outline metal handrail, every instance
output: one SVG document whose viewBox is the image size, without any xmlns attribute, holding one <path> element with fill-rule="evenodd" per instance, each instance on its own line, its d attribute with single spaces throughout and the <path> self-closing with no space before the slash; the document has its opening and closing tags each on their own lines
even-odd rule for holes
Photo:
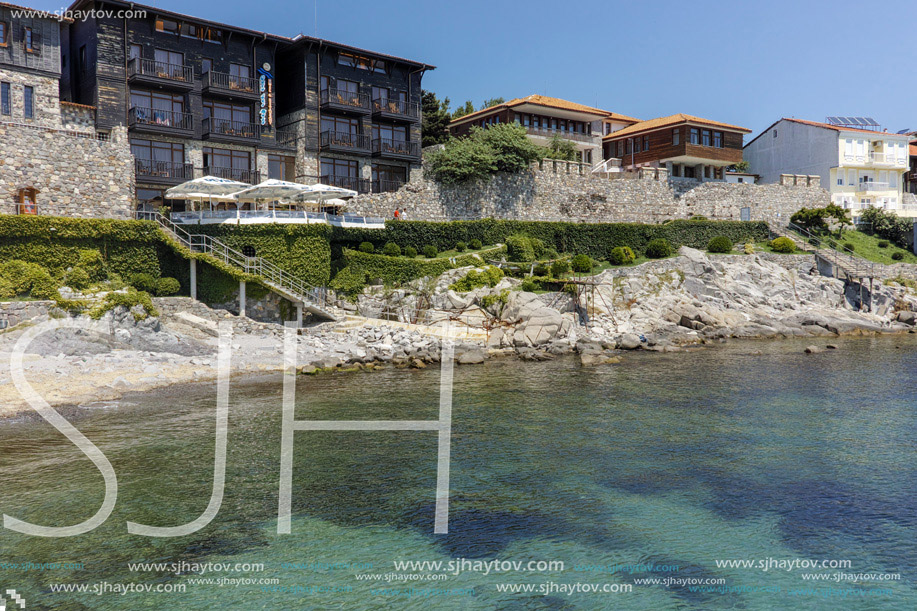
<svg viewBox="0 0 917 611">
<path fill-rule="evenodd" d="M 787 230 L 783 235 L 793 240 L 793 236 L 789 233 L 795 233 L 815 248 L 815 253 L 844 271 L 851 277 L 876 277 L 875 264 L 855 255 L 854 251 L 839 245 L 835 240 L 829 241 L 793 223 L 788 223 Z M 777 234 L 781 233 L 772 228 Z"/>
<path fill-rule="evenodd" d="M 327 307 L 331 305 L 326 288 L 312 286 L 261 257 L 248 257 L 209 235 L 192 234 L 157 212 L 138 211 L 137 216 L 141 219 L 156 221 L 161 227 L 171 233 L 180 244 L 193 252 L 200 252 L 214 257 L 226 264 L 235 266 L 248 274 L 257 276 L 274 288 L 292 295 L 304 303 L 310 303 L 318 307 Z"/>
</svg>

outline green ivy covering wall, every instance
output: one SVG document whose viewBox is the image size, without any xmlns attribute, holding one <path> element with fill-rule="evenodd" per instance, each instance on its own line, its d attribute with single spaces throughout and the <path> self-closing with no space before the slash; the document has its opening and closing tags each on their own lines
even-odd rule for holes
<svg viewBox="0 0 917 611">
<path fill-rule="evenodd" d="M 354 247 L 363 241 L 372 242 L 378 249 L 388 241 L 393 241 L 403 248 L 410 246 L 420 249 L 429 243 L 441 250 L 451 249 L 458 241 L 469 242 L 476 238 L 486 245 L 504 242 L 509 235 L 522 234 L 541 239 L 547 245 L 561 252 L 576 254 L 586 254 L 603 260 L 611 247 L 628 246 L 636 252 L 643 253 L 648 242 L 657 238 L 665 238 L 676 248 L 682 245 L 704 249 L 711 238 L 721 235 L 728 237 L 735 243 L 766 241 L 769 236 L 767 224 L 762 221 L 745 222 L 739 221 L 672 221 L 664 224 L 592 223 L 569 223 L 484 219 L 477 221 L 431 222 L 417 221 L 387 221 L 385 231 L 344 228 L 334 228 L 331 240 L 338 248 Z"/>
</svg>

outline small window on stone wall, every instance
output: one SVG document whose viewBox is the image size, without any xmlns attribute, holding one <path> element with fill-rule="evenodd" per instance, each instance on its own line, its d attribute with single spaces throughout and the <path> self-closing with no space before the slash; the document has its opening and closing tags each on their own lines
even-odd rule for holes
<svg viewBox="0 0 917 611">
<path fill-rule="evenodd" d="M 26 215 L 38 215 L 37 200 L 37 196 L 38 192 L 35 188 L 27 187 L 19 190 L 18 195 L 18 213 Z"/>
<path fill-rule="evenodd" d="M 255 248 L 249 245 L 242 246 L 242 254 L 247 257 L 252 258 L 256 256 Z"/>
</svg>

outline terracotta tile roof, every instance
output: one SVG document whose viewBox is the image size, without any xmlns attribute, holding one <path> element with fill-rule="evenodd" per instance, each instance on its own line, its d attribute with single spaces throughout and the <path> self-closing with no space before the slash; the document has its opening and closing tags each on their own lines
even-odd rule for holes
<svg viewBox="0 0 917 611">
<path fill-rule="evenodd" d="M 12 4 L 4 2 L 0 2 L 0 7 L 16 10 L 30 11 L 36 13 L 38 17 L 61 21 L 68 23 L 73 23 L 73 19 L 68 17 L 61 17 L 50 12 Z"/>
<path fill-rule="evenodd" d="M 727 124 L 680 113 L 673 115 L 643 121 L 614 132 L 605 136 L 604 140 L 616 139 L 622 136 L 628 136 L 646 131 L 689 122 L 738 131 L 750 134 L 751 130 L 743 127 Z"/>
<path fill-rule="evenodd" d="M 80 104 L 63 100 L 61 100 L 59 104 L 64 105 L 80 108 L 90 109 L 95 110 L 96 108 L 95 106 L 89 105 Z"/>
<path fill-rule="evenodd" d="M 917 144 L 911 143 L 909 146 L 909 155 L 912 156 L 917 156 Z"/>
<path fill-rule="evenodd" d="M 452 124 L 460 123 L 500 109 L 505 109 L 527 104 L 537 105 L 557 109 L 586 113 L 624 121 L 639 121 L 638 119 L 596 108 L 557 98 L 534 94 L 523 98 L 518 98 L 465 115 L 452 121 Z"/>
</svg>

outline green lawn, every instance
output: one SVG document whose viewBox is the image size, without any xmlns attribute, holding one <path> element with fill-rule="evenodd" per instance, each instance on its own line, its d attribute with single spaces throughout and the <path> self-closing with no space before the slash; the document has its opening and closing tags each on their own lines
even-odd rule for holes
<svg viewBox="0 0 917 611">
<path fill-rule="evenodd" d="M 795 252 L 791 253 L 776 253 L 770 245 L 770 242 L 764 242 L 760 243 L 755 243 L 754 248 L 755 252 L 764 252 L 780 254 L 808 254 L 803 249 L 796 248 Z M 744 245 L 741 247 L 744 248 Z"/>
<path fill-rule="evenodd" d="M 884 264 L 905 263 L 917 263 L 917 255 L 916 255 L 891 243 L 887 248 L 881 248 L 877 245 L 882 239 L 859 231 L 845 231 L 840 239 L 835 240 L 841 245 L 849 241 L 854 247 L 854 253 L 859 256 L 871 261 Z M 899 262 L 891 258 L 894 252 L 901 252 L 904 256 Z"/>
</svg>

